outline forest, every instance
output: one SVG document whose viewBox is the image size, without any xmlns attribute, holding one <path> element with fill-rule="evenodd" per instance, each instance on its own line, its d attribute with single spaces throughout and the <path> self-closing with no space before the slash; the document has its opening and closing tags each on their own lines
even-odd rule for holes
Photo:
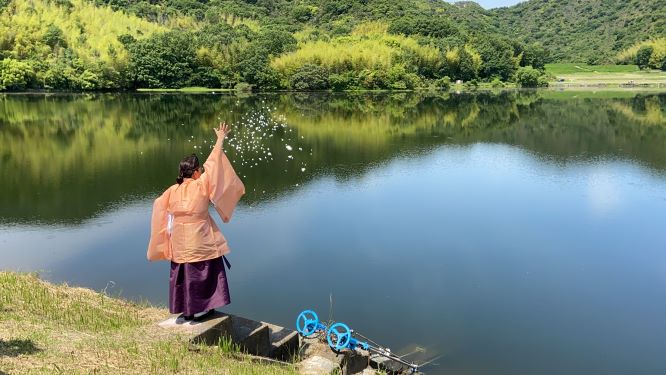
<svg viewBox="0 0 666 375">
<path fill-rule="evenodd" d="M 583 55 L 556 48 L 546 34 L 531 30 L 528 37 L 517 37 L 510 30 L 519 28 L 512 17 L 536 19 L 535 7 L 543 2 L 532 0 L 513 7 L 487 11 L 471 2 L 453 4 L 420 0 L 220 0 L 204 1 L 188 0 L 138 1 L 114 0 L 0 0 L 0 90 L 13 91 L 36 89 L 59 90 L 132 90 L 144 88 L 170 88 L 193 87 L 262 91 L 287 90 L 406 90 L 422 88 L 447 89 L 452 82 L 459 80 L 475 85 L 482 81 L 499 85 L 510 81 L 530 87 L 547 85 L 544 65 L 549 62 L 574 61 Z M 649 26 L 626 29 L 620 43 L 595 54 L 598 43 L 588 41 L 587 55 L 654 69 L 665 69 L 666 56 L 663 39 L 663 21 L 641 20 Z M 553 33 L 567 28 L 559 24 Z M 558 22 L 557 11 L 553 11 L 553 20 Z M 566 0 L 577 7 L 580 1 Z M 549 18 L 541 15 L 542 23 Z"/>
</svg>

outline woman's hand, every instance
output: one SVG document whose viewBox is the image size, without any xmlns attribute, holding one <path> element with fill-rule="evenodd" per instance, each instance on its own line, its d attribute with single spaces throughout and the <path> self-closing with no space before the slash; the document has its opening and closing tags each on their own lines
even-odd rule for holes
<svg viewBox="0 0 666 375">
<path fill-rule="evenodd" d="M 222 140 L 229 134 L 231 130 L 229 125 L 224 122 L 219 123 L 219 128 L 214 128 L 214 130 L 218 139 L 218 140 Z"/>
</svg>

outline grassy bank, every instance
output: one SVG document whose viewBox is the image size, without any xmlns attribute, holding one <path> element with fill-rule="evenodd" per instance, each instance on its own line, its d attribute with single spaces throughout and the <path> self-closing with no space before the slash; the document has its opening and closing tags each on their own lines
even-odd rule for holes
<svg viewBox="0 0 666 375">
<path fill-rule="evenodd" d="M 224 342 L 217 346 L 192 345 L 174 333 L 157 327 L 156 323 L 169 314 L 165 309 L 133 303 L 109 297 L 91 290 L 47 283 L 33 275 L 8 272 L 0 272 L 0 374 L 239 374 L 292 374 L 296 372 L 294 367 L 269 366 L 252 362 L 246 357 L 234 351 L 229 344 Z"/>
</svg>

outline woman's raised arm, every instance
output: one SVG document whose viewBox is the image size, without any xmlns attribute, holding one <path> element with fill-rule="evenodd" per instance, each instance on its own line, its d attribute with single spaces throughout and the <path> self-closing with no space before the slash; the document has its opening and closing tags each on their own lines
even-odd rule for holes
<svg viewBox="0 0 666 375">
<path fill-rule="evenodd" d="M 244 186 L 242 182 L 235 172 L 230 162 L 224 153 L 222 146 L 224 139 L 230 132 L 230 127 L 225 123 L 220 123 L 220 127 L 214 129 L 217 136 L 217 140 L 208 158 L 204 164 L 204 172 L 201 177 L 203 185 L 211 202 L 215 205 L 216 210 L 219 214 L 224 222 L 228 222 L 237 203 L 245 192 Z"/>
</svg>

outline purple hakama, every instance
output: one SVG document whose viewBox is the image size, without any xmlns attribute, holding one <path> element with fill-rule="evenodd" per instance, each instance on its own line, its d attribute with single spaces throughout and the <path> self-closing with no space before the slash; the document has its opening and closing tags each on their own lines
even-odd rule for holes
<svg viewBox="0 0 666 375">
<path fill-rule="evenodd" d="M 178 314 L 191 315 L 230 304 L 230 297 L 225 268 L 225 263 L 229 264 L 223 256 L 208 260 L 189 263 L 177 263 L 171 262 L 170 274 L 169 307 L 171 313 Z"/>
</svg>

